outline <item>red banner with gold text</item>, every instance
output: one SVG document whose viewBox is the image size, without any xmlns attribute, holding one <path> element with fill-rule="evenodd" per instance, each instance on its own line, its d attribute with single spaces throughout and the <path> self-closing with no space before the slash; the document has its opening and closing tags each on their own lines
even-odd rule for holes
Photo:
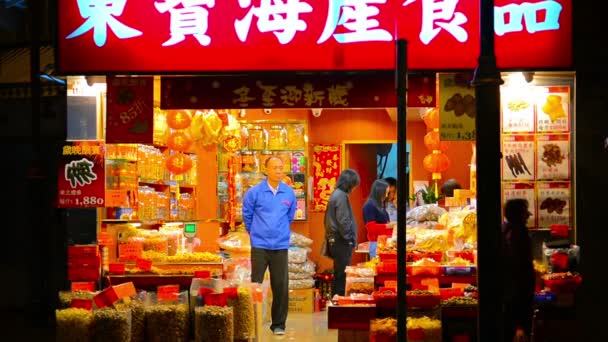
<svg viewBox="0 0 608 342">
<path fill-rule="evenodd" d="M 106 127 L 106 143 L 132 143 L 153 144 L 153 84 L 154 82 L 152 77 L 123 77 L 107 76 L 107 104 Z"/>
<path fill-rule="evenodd" d="M 341 171 L 340 167 L 341 163 L 341 153 L 339 145 L 315 145 L 313 148 L 313 166 L 314 170 L 313 181 L 313 196 L 314 194 L 312 210 L 316 212 L 325 212 L 329 198 L 334 189 Z"/>
</svg>

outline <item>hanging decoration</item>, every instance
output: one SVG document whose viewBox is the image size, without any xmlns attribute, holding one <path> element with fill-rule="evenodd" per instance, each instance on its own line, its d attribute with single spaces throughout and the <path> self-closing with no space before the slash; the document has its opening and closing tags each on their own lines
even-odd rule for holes
<svg viewBox="0 0 608 342">
<path fill-rule="evenodd" d="M 188 172 L 193 166 L 193 162 L 191 158 L 188 154 L 181 153 L 180 151 L 176 153 L 172 154 L 167 158 L 166 163 L 166 167 L 172 174 L 179 175 Z"/>
<path fill-rule="evenodd" d="M 435 198 L 439 198 L 439 194 L 438 181 L 442 178 L 441 174 L 449 168 L 450 164 L 450 160 L 444 153 L 448 148 L 446 142 L 441 141 L 439 131 L 439 112 L 437 108 L 432 108 L 422 114 L 422 118 L 427 128 L 428 132 L 424 138 L 424 144 L 431 153 L 426 156 L 423 160 L 423 165 L 424 169 L 432 174 L 433 185 L 432 187 L 435 194 Z"/>
<path fill-rule="evenodd" d="M 202 137 L 201 142 L 203 146 L 207 146 L 219 143 L 219 138 L 223 125 L 218 113 L 213 110 L 206 111 L 202 114 L 203 122 L 201 133 Z"/>
<path fill-rule="evenodd" d="M 241 126 L 237 119 L 232 115 L 228 112 L 222 112 L 224 119 L 225 124 L 222 130 L 220 137 L 220 142 L 223 146 L 226 151 L 231 152 L 235 152 L 241 149 Z"/>
<path fill-rule="evenodd" d="M 188 131 L 194 142 L 197 142 L 203 139 L 203 131 L 204 121 L 203 112 L 199 111 L 196 111 L 194 115 L 193 114 L 192 122 Z"/>
<path fill-rule="evenodd" d="M 178 130 L 185 129 L 191 126 L 192 120 L 192 116 L 189 111 L 175 110 L 170 110 L 167 115 L 167 123 L 170 128 Z"/>
<path fill-rule="evenodd" d="M 189 134 L 184 131 L 174 131 L 169 137 L 167 142 L 167 146 L 172 150 L 181 152 L 185 152 L 189 150 L 193 143 L 192 139 Z"/>
<path fill-rule="evenodd" d="M 228 174 L 227 178 L 228 188 L 228 205 L 227 216 L 226 218 L 229 224 L 230 230 L 235 230 L 237 206 L 237 199 L 236 178 L 237 168 L 239 163 L 238 156 L 232 155 L 228 162 Z"/>
</svg>

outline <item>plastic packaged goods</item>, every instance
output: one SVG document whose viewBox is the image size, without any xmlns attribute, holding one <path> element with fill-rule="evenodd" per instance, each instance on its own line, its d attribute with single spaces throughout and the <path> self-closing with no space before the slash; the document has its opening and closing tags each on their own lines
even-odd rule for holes
<svg viewBox="0 0 608 342">
<path fill-rule="evenodd" d="M 92 341 L 93 313 L 87 310 L 74 308 L 69 308 L 67 309 L 56 310 L 56 341 L 61 342 L 88 342 Z"/>
<path fill-rule="evenodd" d="M 287 126 L 287 148 L 291 150 L 299 150 L 305 148 L 305 134 L 306 136 L 305 128 L 303 124 L 292 124 Z"/>
<path fill-rule="evenodd" d="M 374 277 L 346 277 L 345 295 L 348 296 L 356 293 L 365 294 L 372 294 L 374 291 Z"/>
<path fill-rule="evenodd" d="M 309 273 L 293 272 L 289 272 L 289 280 L 298 280 L 307 279 L 311 278 L 312 275 Z"/>
<path fill-rule="evenodd" d="M 389 341 L 394 341 L 396 337 L 397 331 L 397 320 L 393 318 L 389 317 L 387 318 L 371 320 L 370 325 L 370 333 L 376 337 L 376 338 L 380 337 L 387 338 L 394 338 Z"/>
<path fill-rule="evenodd" d="M 131 309 L 123 310 L 116 310 L 112 308 L 105 308 L 94 311 L 93 337 L 93 341 L 98 342 L 112 341 L 123 342 L 129 342 L 131 339 Z"/>
<path fill-rule="evenodd" d="M 272 125 L 268 131 L 268 150 L 282 150 L 286 149 L 287 145 L 287 132 L 284 126 L 280 125 Z"/>
<path fill-rule="evenodd" d="M 544 261 L 548 268 L 548 272 L 557 272 L 576 271 L 580 258 L 580 247 L 576 245 L 572 245 L 568 247 L 560 248 L 548 248 L 545 242 L 543 243 L 542 250 Z"/>
<path fill-rule="evenodd" d="M 253 303 L 251 289 L 245 286 L 237 288 L 237 298 L 228 298 L 228 305 L 233 308 L 234 320 L 234 339 L 239 340 L 246 340 L 253 337 L 255 330 L 255 324 Z"/>
<path fill-rule="evenodd" d="M 248 233 L 244 231 L 238 231 L 234 232 L 231 232 L 220 238 L 218 241 L 220 248 L 231 252 L 244 253 L 249 253 L 251 250 L 250 239 Z"/>
<path fill-rule="evenodd" d="M 167 252 L 168 256 L 174 256 L 179 253 L 183 252 L 183 228 L 179 227 L 162 226 L 159 231 L 167 238 L 168 244 L 168 250 Z"/>
<path fill-rule="evenodd" d="M 408 341 L 425 342 L 441 342 L 442 340 L 441 320 L 425 316 L 420 317 L 407 317 L 407 322 L 406 324 L 408 332 Z M 416 333 L 412 330 L 417 330 L 423 333 Z"/>
<path fill-rule="evenodd" d="M 288 251 L 288 262 L 291 263 L 302 263 L 306 262 L 308 250 L 304 249 L 305 248 L 294 247 L 290 247 Z"/>
<path fill-rule="evenodd" d="M 195 310 L 195 342 L 217 342 L 222 341 L 229 342 L 233 341 L 234 327 L 233 307 L 204 306 L 206 307 L 197 307 Z"/>
<path fill-rule="evenodd" d="M 288 263 L 288 269 L 290 273 L 303 273 L 307 274 L 311 276 L 315 273 L 316 265 L 310 260 L 306 260 L 306 262 L 302 263 Z"/>
<path fill-rule="evenodd" d="M 376 274 L 375 270 L 371 268 L 354 266 L 347 266 L 345 270 L 347 277 L 362 277 L 366 278 L 370 277 L 374 277 Z"/>
<path fill-rule="evenodd" d="M 59 308 L 63 309 L 64 308 L 70 308 L 72 299 L 81 299 L 92 300 L 96 293 L 87 291 L 77 291 L 73 292 L 67 291 L 61 291 L 58 293 L 59 301 Z"/>
<path fill-rule="evenodd" d="M 145 231 L 143 234 L 144 239 L 143 246 L 143 251 L 153 251 L 167 255 L 168 251 L 168 242 L 167 237 L 160 233 L 156 231 Z"/>
<path fill-rule="evenodd" d="M 446 210 L 434 204 L 425 204 L 427 205 L 422 205 L 414 208 L 410 210 L 407 214 L 407 219 L 408 223 L 415 222 L 438 221 L 441 216 L 446 213 Z"/>
<path fill-rule="evenodd" d="M 145 342 L 145 317 L 146 315 L 144 303 L 145 292 L 140 294 L 127 303 L 116 304 L 116 308 L 119 310 L 130 310 L 131 314 L 131 321 L 130 342 Z"/>
<path fill-rule="evenodd" d="M 301 234 L 295 233 L 296 232 L 291 232 L 290 240 L 290 244 L 291 246 L 302 247 L 307 247 L 313 244 L 313 240 Z"/>
<path fill-rule="evenodd" d="M 158 304 L 150 306 L 146 308 L 146 341 L 158 342 L 171 341 L 181 342 L 188 341 L 189 335 L 189 318 L 188 303 L 183 304 Z"/>
<path fill-rule="evenodd" d="M 265 150 L 267 143 L 267 131 L 263 127 L 259 126 L 254 126 L 249 128 L 248 129 L 249 136 L 248 141 L 248 146 L 249 150 Z"/>
<path fill-rule="evenodd" d="M 255 153 L 251 151 L 246 151 L 241 153 L 241 172 L 259 172 L 260 170 L 260 166 L 259 162 Z"/>
<path fill-rule="evenodd" d="M 308 279 L 294 280 L 289 280 L 289 289 L 308 289 L 314 287 L 315 281 L 312 277 Z"/>
</svg>

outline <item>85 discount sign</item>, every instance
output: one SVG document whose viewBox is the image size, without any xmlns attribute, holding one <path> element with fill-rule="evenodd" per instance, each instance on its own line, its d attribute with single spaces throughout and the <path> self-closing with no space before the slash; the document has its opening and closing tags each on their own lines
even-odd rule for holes
<svg viewBox="0 0 608 342">
<path fill-rule="evenodd" d="M 105 162 L 104 158 L 105 152 L 104 143 L 97 141 L 80 141 L 76 142 L 67 142 L 62 146 L 61 156 L 58 173 L 58 195 L 57 206 L 60 208 L 72 208 L 103 207 L 105 194 Z"/>
<path fill-rule="evenodd" d="M 107 88 L 106 143 L 134 143 L 151 144 L 153 141 L 153 91 L 154 81 L 152 77 L 125 77 L 107 76 Z"/>
</svg>

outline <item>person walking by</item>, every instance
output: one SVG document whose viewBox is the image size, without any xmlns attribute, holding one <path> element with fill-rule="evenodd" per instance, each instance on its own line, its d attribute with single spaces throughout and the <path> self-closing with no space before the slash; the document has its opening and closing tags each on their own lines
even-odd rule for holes
<svg viewBox="0 0 608 342">
<path fill-rule="evenodd" d="M 251 241 L 251 280 L 255 283 L 262 283 L 267 268 L 269 269 L 271 286 L 273 297 L 271 313 L 272 321 L 270 328 L 275 335 L 284 335 L 288 310 L 288 250 L 290 243 L 290 225 L 294 218 L 297 207 L 296 197 L 292 188 L 282 182 L 284 175 L 283 161 L 277 157 L 270 157 L 265 163 L 266 180 L 251 188 L 246 193 L 243 200 L 243 220 Z"/>
<path fill-rule="evenodd" d="M 334 260 L 334 278 L 332 284 L 332 294 L 337 295 L 344 296 L 345 292 L 345 283 L 346 279 L 345 270 L 346 266 L 350 265 L 353 251 L 357 246 L 357 226 L 350 203 L 349 196 L 352 192 L 360 183 L 360 178 L 357 172 L 351 169 L 347 169 L 342 171 L 338 179 L 335 190 L 330 196 L 326 210 L 324 219 L 325 233 L 325 243 L 327 251 L 325 254 Z"/>
<path fill-rule="evenodd" d="M 386 200 L 385 207 L 387 212 L 389 216 L 389 222 L 397 222 L 397 190 L 396 188 L 397 184 L 397 180 L 392 177 L 387 177 L 383 179 L 389 184 L 388 190 L 388 194 Z"/>
<path fill-rule="evenodd" d="M 505 204 L 504 211 L 505 221 L 502 225 L 502 237 L 501 241 L 502 253 L 503 294 L 504 328 L 504 342 L 528 340 L 531 332 L 532 320 L 532 308 L 535 289 L 535 277 L 533 263 L 531 238 L 528 233 L 527 222 L 530 216 L 528 201 L 524 199 L 510 199 Z"/>
</svg>

